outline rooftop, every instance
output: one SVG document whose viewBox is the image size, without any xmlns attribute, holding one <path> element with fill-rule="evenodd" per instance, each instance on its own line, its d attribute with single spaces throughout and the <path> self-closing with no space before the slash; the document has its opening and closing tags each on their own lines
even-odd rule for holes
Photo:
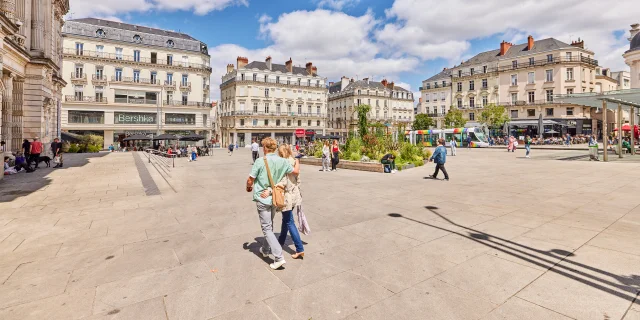
<svg viewBox="0 0 640 320">
<path fill-rule="evenodd" d="M 242 68 L 247 69 L 270 70 L 267 66 L 266 62 L 258 61 L 253 61 Z M 278 71 L 284 73 L 288 73 L 288 70 L 286 66 L 281 64 L 272 63 L 271 66 L 272 66 L 271 71 Z M 297 74 L 308 75 L 306 68 L 293 66 L 293 74 Z M 312 76 L 318 77 L 320 76 L 316 73 Z"/>
</svg>

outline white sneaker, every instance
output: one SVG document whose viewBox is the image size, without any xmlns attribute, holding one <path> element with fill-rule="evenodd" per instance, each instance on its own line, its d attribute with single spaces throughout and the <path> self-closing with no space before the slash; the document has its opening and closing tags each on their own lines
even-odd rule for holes
<svg viewBox="0 0 640 320">
<path fill-rule="evenodd" d="M 270 268 L 274 270 L 276 270 L 282 267 L 287 262 L 283 259 L 277 262 L 273 262 L 275 263 L 270 264 Z"/>
<path fill-rule="evenodd" d="M 268 256 L 270 255 L 264 252 L 262 246 L 261 248 L 260 246 L 259 251 L 263 257 L 264 258 L 270 257 Z"/>
</svg>

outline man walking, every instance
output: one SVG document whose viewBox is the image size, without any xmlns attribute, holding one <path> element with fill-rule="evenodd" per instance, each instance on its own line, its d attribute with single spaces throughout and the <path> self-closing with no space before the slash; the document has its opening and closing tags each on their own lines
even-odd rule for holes
<svg viewBox="0 0 640 320">
<path fill-rule="evenodd" d="M 252 164 L 256 163 L 255 162 L 259 157 L 259 146 L 255 139 L 253 139 L 252 142 L 251 146 L 252 156 Z"/>
<path fill-rule="evenodd" d="M 40 142 L 38 137 L 35 137 L 32 142 L 30 146 L 30 161 L 34 161 L 35 163 L 35 168 L 38 168 L 39 162 L 39 158 L 43 148 L 42 143 Z"/>
<path fill-rule="evenodd" d="M 429 161 L 431 162 L 435 162 L 436 166 L 434 174 L 429 177 L 436 180 L 440 169 L 444 173 L 446 181 L 449 181 L 449 177 L 444 165 L 446 161 L 446 152 L 445 141 L 442 137 L 438 141 L 438 145 Z"/>
<path fill-rule="evenodd" d="M 472 142 L 472 140 L 470 136 L 467 136 L 467 148 L 471 148 L 472 146 L 471 140 Z"/>
<path fill-rule="evenodd" d="M 273 204 L 271 193 L 266 197 L 260 196 L 264 190 L 270 190 L 269 173 L 274 183 L 278 183 L 286 174 L 290 173 L 299 174 L 299 160 L 296 160 L 295 167 L 292 167 L 288 160 L 278 157 L 275 153 L 277 146 L 276 140 L 269 137 L 262 140 L 263 151 L 265 156 L 263 160 L 254 162 L 250 175 L 246 183 L 246 192 L 253 192 L 253 200 L 256 204 L 263 233 L 266 241 L 263 241 L 260 251 L 265 259 L 271 252 L 274 256 L 274 263 L 270 264 L 271 269 L 278 269 L 286 263 L 283 256 L 282 248 L 273 232 L 273 219 L 275 215 L 276 208 Z"/>
<path fill-rule="evenodd" d="M 55 138 L 51 145 L 51 150 L 54 158 L 54 162 L 55 162 L 57 158 L 57 163 L 54 167 L 54 168 L 58 168 L 63 167 L 62 146 L 62 144 L 58 138 Z"/>
<path fill-rule="evenodd" d="M 454 137 L 452 137 L 450 143 L 451 148 L 451 152 L 452 156 L 456 156 L 456 153 L 457 143 Z"/>
</svg>

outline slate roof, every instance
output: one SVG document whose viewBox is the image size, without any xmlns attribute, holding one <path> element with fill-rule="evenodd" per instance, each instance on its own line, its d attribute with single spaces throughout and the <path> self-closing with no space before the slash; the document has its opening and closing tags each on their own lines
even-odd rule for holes
<svg viewBox="0 0 640 320">
<path fill-rule="evenodd" d="M 640 33 L 637 33 L 632 39 L 630 43 L 630 48 L 627 52 L 638 50 L 640 50 Z"/>
<path fill-rule="evenodd" d="M 514 45 L 509 48 L 504 56 L 499 56 L 500 51 L 499 49 L 482 52 L 455 67 L 457 68 L 475 65 L 479 65 L 492 62 L 496 62 L 500 60 L 514 59 L 521 56 L 533 54 L 565 48 L 575 48 L 568 44 L 553 38 L 546 38 L 548 39 L 534 40 L 534 47 L 530 50 L 527 49 L 528 43 Z"/>
<path fill-rule="evenodd" d="M 443 79 L 447 79 L 450 78 L 451 73 L 451 69 L 449 67 L 441 72 L 423 81 L 435 81 Z"/>
<path fill-rule="evenodd" d="M 159 35 L 188 40 L 200 41 L 186 34 L 177 32 L 153 28 L 125 23 L 106 20 L 94 18 L 83 18 L 79 19 L 73 19 L 68 21 L 78 22 L 98 26 L 108 27 L 112 28 L 139 32 L 143 33 Z"/>
<path fill-rule="evenodd" d="M 384 87 L 381 82 L 359 80 L 348 84 L 343 91 L 347 91 L 359 88 L 377 90 L 382 91 L 390 87 Z M 329 87 L 329 93 L 333 93 L 340 92 L 341 86 L 341 82 L 336 82 L 334 85 Z M 394 91 L 400 91 L 409 92 L 409 91 L 401 87 L 394 85 Z M 389 85 L 390 81 L 388 84 Z"/>
<path fill-rule="evenodd" d="M 258 61 L 253 61 L 245 66 L 244 69 L 249 69 L 268 70 L 266 62 Z M 272 67 L 271 71 L 279 71 L 283 73 L 289 73 L 285 65 L 272 63 Z M 293 74 L 299 74 L 308 75 L 306 68 L 293 66 Z M 314 76 L 319 76 L 318 74 L 314 74 Z"/>
</svg>

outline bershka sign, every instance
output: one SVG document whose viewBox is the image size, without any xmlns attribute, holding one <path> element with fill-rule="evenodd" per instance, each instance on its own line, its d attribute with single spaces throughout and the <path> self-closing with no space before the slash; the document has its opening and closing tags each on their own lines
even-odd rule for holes
<svg viewBox="0 0 640 320">
<path fill-rule="evenodd" d="M 119 112 L 115 112 L 114 115 L 114 123 L 117 124 L 156 124 L 156 113 L 135 113 Z"/>
</svg>

